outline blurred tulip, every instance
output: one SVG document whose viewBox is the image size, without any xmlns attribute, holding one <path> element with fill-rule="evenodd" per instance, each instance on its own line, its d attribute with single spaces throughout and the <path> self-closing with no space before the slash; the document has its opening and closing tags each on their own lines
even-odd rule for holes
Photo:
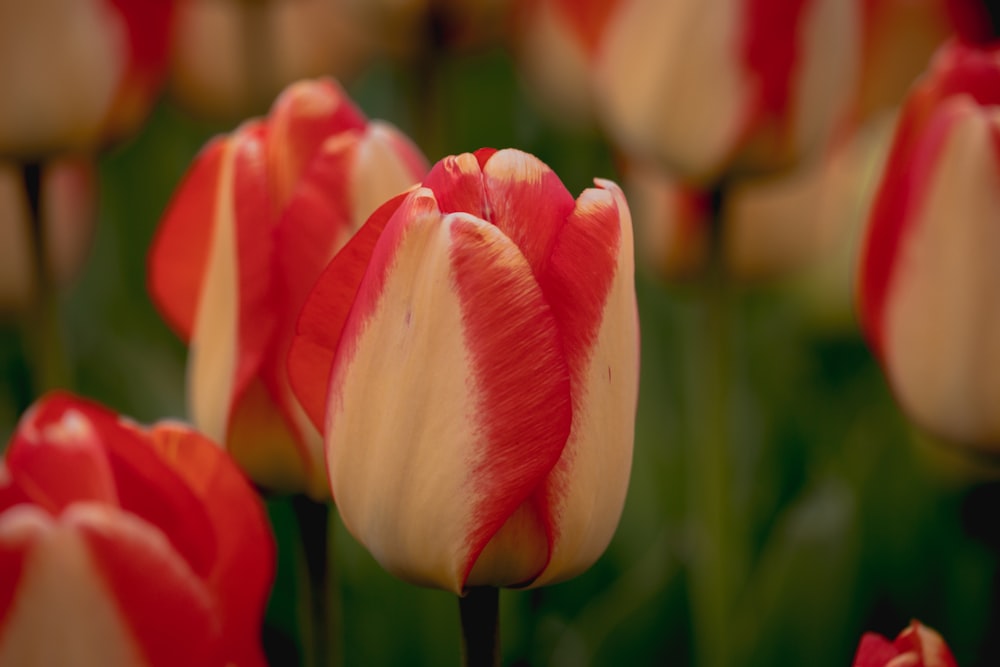
<svg viewBox="0 0 1000 667">
<path fill-rule="evenodd" d="M 162 221 L 149 258 L 149 289 L 162 315 L 189 345 L 188 398 L 193 421 L 210 437 L 223 443 L 254 480 L 269 488 L 288 491 L 306 490 L 316 498 L 328 495 L 320 436 L 304 416 L 288 385 L 285 357 L 300 306 L 323 267 L 379 204 L 422 179 L 427 165 L 417 149 L 393 127 L 380 122 L 368 122 L 332 79 L 295 83 L 280 96 L 266 119 L 247 122 L 230 135 L 216 138 L 203 149 L 179 188 Z"/>
<path fill-rule="evenodd" d="M 382 205 L 325 271 L 304 307 L 289 360 L 294 389 L 314 423 L 324 423 L 329 479 L 344 523 L 386 569 L 407 581 L 457 592 L 472 586 L 537 586 L 579 575 L 603 553 L 618 523 L 629 477 L 638 381 L 638 337 L 629 210 L 617 185 L 601 180 L 574 200 L 550 168 L 519 150 L 485 150 L 442 159 L 419 188 Z"/>
<path fill-rule="evenodd" d="M 84 158 L 67 158 L 55 159 L 47 164 L 39 172 L 38 195 L 41 235 L 46 245 L 42 268 L 37 265 L 32 219 L 34 215 L 26 189 L 22 168 L 16 164 L 0 162 L 0 312 L 20 311 L 38 297 L 40 277 L 39 271 L 45 271 L 44 281 L 65 284 L 72 280 L 81 268 L 86 257 L 96 222 L 97 175 L 93 164 Z"/>
<path fill-rule="evenodd" d="M 331 75 L 342 79 L 356 74 L 372 50 L 371 38 L 347 0 L 180 0 L 172 54 L 171 93 L 183 107 L 200 116 L 233 120 L 262 112 L 283 88 L 299 79 Z"/>
<path fill-rule="evenodd" d="M 862 638 L 853 662 L 853 667 L 957 667 L 957 663 L 946 644 L 938 633 L 916 621 L 912 621 L 910 625 L 905 629 L 891 642 L 882 636 L 875 633 L 866 633 Z"/>
<path fill-rule="evenodd" d="M 1000 442 L 1000 379 L 996 364 L 1000 361 L 1000 311 L 997 307 L 995 291 L 1000 253 L 1000 118 L 1000 48 L 982 50 L 952 41 L 938 53 L 929 72 L 912 92 L 904 108 L 870 218 L 860 273 L 860 308 L 866 334 L 904 411 L 926 430 L 954 441 L 996 447 Z"/>
<path fill-rule="evenodd" d="M 26 160 L 37 159 L 59 151 L 92 149 L 121 138 L 136 128 L 151 107 L 166 68 L 173 0 L 34 0 L 30 2 L 0 2 L 0 90 L 4 91 L 0 106 L 0 155 Z"/>
<path fill-rule="evenodd" d="M 260 644 L 260 628 L 274 569 L 274 547 L 262 505 L 241 473 L 215 444 L 181 425 L 159 424 L 147 430 L 94 404 L 66 394 L 52 394 L 37 403 L 20 421 L 0 469 L 0 665 L 27 667 L 117 665 L 265 666 Z"/>
<path fill-rule="evenodd" d="M 659 0 L 622 0 L 600 3 L 587 27 L 595 72 L 596 96 L 609 129 L 627 153 L 661 160 L 681 178 L 710 187 L 725 174 L 769 171 L 786 168 L 824 148 L 848 107 L 858 82 L 862 45 L 862 11 L 858 0 L 711 0 L 663 2 Z M 567 0 L 563 3 L 571 13 L 575 5 Z"/>
</svg>

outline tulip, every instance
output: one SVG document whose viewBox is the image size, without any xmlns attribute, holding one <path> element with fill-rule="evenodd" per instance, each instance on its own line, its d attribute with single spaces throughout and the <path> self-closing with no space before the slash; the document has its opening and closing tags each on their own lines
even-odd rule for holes
<svg viewBox="0 0 1000 667">
<path fill-rule="evenodd" d="M 217 138 L 202 150 L 172 200 L 155 238 L 149 260 L 149 289 L 157 306 L 170 325 L 189 344 L 188 401 L 195 425 L 213 439 L 222 442 L 255 482 L 283 492 L 306 490 L 317 499 L 328 495 L 320 436 L 303 414 L 288 385 L 285 358 L 299 308 L 326 263 L 381 202 L 419 181 L 426 171 L 424 159 L 406 138 L 386 123 L 368 122 L 332 79 L 295 83 L 280 96 L 266 119 L 247 122 L 230 135 Z"/>
<path fill-rule="evenodd" d="M 1000 415 L 995 408 L 1000 397 L 996 363 L 1000 356 L 1000 315 L 995 296 L 1000 240 L 996 211 L 1000 209 L 1000 48 L 980 49 L 951 41 L 937 54 L 928 73 L 913 90 L 903 110 L 869 220 L 860 270 L 860 313 L 865 332 L 903 410 L 923 428 L 947 440 L 986 447 L 1000 443 Z"/>
<path fill-rule="evenodd" d="M 442 159 L 419 187 L 382 205 L 326 269 L 304 306 L 288 362 L 294 388 L 314 423 L 323 423 L 328 473 L 344 524 L 387 570 L 408 581 L 456 592 L 475 586 L 539 586 L 572 577 L 589 567 L 605 550 L 621 514 L 630 470 L 638 375 L 638 338 L 629 211 L 619 187 L 602 179 L 574 200 L 549 167 L 519 150 L 483 150 Z"/>
<path fill-rule="evenodd" d="M 0 117 L 0 154 L 21 159 L 33 159 L 63 150 L 89 150 L 119 139 L 136 128 L 150 108 L 166 68 L 173 0 L 39 0 L 27 3 L 7 2 L 0 4 Z"/>
<path fill-rule="evenodd" d="M 96 222 L 96 168 L 87 159 L 66 157 L 51 161 L 40 170 L 38 187 L 41 236 L 46 245 L 42 267 L 38 266 L 32 236 L 32 213 L 21 168 L 14 164 L 0 162 L 0 312 L 25 309 L 39 295 L 40 282 L 67 283 L 81 270 Z M 44 277 L 39 275 L 40 270 L 46 272 Z"/>
<path fill-rule="evenodd" d="M 957 663 L 946 644 L 938 633 L 915 620 L 891 642 L 882 636 L 875 633 L 867 633 L 863 636 L 854 659 L 853 667 L 957 667 Z"/>
<path fill-rule="evenodd" d="M 67 394 L 50 394 L 24 415 L 0 464 L 0 664 L 27 667 L 113 665 L 265 666 L 260 644 L 260 626 L 274 570 L 274 547 L 263 508 L 251 487 L 221 449 L 196 432 L 174 423 L 143 428 L 99 406 Z"/>
<path fill-rule="evenodd" d="M 591 49 L 597 99 L 609 130 L 627 153 L 659 160 L 684 179 L 706 187 L 733 173 L 757 173 L 787 168 L 823 149 L 849 106 L 858 81 L 862 47 L 862 12 L 858 0 L 622 0 L 599 4 L 601 11 L 579 13 L 597 18 L 584 24 Z M 571 13 L 575 3 L 563 2 Z"/>
<path fill-rule="evenodd" d="M 342 79 L 356 73 L 370 54 L 372 38 L 347 0 L 182 0 L 178 6 L 171 56 L 171 95 L 184 108 L 200 116 L 226 119 L 243 117 L 261 112 L 282 89 L 296 80 L 332 74 Z"/>
</svg>

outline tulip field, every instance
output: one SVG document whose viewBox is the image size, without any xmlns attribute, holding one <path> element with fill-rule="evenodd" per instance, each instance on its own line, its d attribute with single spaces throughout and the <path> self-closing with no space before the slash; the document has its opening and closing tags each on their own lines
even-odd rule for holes
<svg viewBox="0 0 1000 667">
<path fill-rule="evenodd" d="M 983 0 L 423 0 L 163 0 L 44 0 L 0 13 L 0 256 L 0 667 L 95 666 L 300 667 L 391 666 L 990 667 L 1000 663 L 1000 226 L 1000 11 Z"/>
</svg>

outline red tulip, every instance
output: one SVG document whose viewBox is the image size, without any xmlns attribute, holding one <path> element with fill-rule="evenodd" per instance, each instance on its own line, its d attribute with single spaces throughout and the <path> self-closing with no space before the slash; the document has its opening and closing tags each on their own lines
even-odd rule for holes
<svg viewBox="0 0 1000 667">
<path fill-rule="evenodd" d="M 938 633 L 916 621 L 912 621 L 910 625 L 899 634 L 892 643 L 882 636 L 875 633 L 867 633 L 863 636 L 853 662 L 853 667 L 958 667 L 949 649 Z"/>
<path fill-rule="evenodd" d="M 995 409 L 1000 396 L 996 366 L 1000 356 L 1000 315 L 995 290 L 1000 252 L 1000 97 L 1000 47 L 981 50 L 952 41 L 941 50 L 905 105 L 872 212 L 861 267 L 860 312 L 868 339 L 881 362 L 902 408 L 924 428 L 954 441 L 992 445 L 1000 444 L 1000 413 Z"/>
<path fill-rule="evenodd" d="M 638 375 L 638 339 L 629 210 L 617 185 L 601 180 L 574 200 L 550 168 L 519 150 L 483 150 L 442 159 L 418 188 L 381 206 L 323 273 L 303 310 L 289 362 L 294 388 L 315 424 L 324 423 L 328 473 L 344 524 L 387 570 L 409 581 L 455 591 L 477 585 L 540 585 L 574 576 L 589 567 L 605 549 L 621 515 L 630 469 Z"/>
<path fill-rule="evenodd" d="M 292 491 L 305 489 L 318 498 L 328 493 L 319 434 L 307 420 L 288 385 L 285 359 L 299 309 L 321 269 L 381 202 L 420 180 L 427 168 L 418 150 L 395 129 L 381 122 L 368 122 L 332 79 L 297 83 L 282 93 L 266 119 L 247 122 L 230 135 L 217 138 L 202 150 L 174 197 L 160 227 L 149 258 L 149 289 L 163 316 L 189 345 L 188 396 L 193 421 L 210 437 L 224 444 L 254 480 L 270 488 Z"/>
<path fill-rule="evenodd" d="M 0 5 L 0 146 L 0 154 L 26 159 L 42 157 L 57 151 L 91 149 L 120 138 L 134 130 L 150 109 L 166 69 L 173 0 L 36 0 L 26 3 L 8 2 Z"/>
<path fill-rule="evenodd" d="M 60 665 L 265 666 L 260 644 L 260 626 L 274 569 L 274 547 L 262 505 L 240 472 L 214 443 L 180 425 L 160 424 L 146 430 L 97 405 L 66 394 L 53 394 L 38 402 L 22 419 L 0 466 L 0 664 L 24 667 Z"/>
</svg>

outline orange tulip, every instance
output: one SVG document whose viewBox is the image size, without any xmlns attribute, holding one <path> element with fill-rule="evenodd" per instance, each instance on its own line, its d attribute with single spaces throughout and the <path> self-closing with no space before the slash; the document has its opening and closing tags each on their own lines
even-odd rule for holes
<svg viewBox="0 0 1000 667">
<path fill-rule="evenodd" d="M 146 430 L 97 405 L 66 394 L 53 394 L 38 402 L 22 419 L 0 464 L 0 664 L 33 667 L 99 665 L 189 665 L 201 667 L 265 667 L 260 641 L 260 626 L 274 570 L 274 546 L 263 507 L 244 477 L 220 448 L 197 433 L 179 425 L 159 424 Z"/>
<path fill-rule="evenodd" d="M 332 79 L 295 83 L 280 96 L 266 119 L 247 122 L 232 134 L 214 139 L 197 158 L 174 197 L 158 231 L 149 259 L 149 287 L 156 305 L 173 328 L 189 343 L 188 401 L 195 424 L 212 438 L 223 443 L 254 480 L 272 489 L 307 492 L 319 498 L 328 494 L 319 432 L 307 420 L 288 385 L 285 358 L 299 308 L 323 267 L 381 202 L 419 181 L 427 167 L 421 154 L 404 136 L 386 123 L 368 122 Z"/>
</svg>

